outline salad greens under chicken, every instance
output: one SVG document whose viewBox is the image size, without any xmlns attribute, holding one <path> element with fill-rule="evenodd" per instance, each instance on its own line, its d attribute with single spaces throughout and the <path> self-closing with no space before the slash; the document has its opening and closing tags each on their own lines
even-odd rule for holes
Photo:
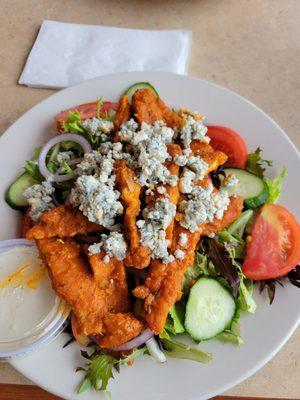
<svg viewBox="0 0 300 400">
<path fill-rule="evenodd" d="M 256 282 L 261 291 L 266 287 L 272 304 L 276 284 L 287 280 L 300 288 L 300 228 L 294 216 L 282 206 L 276 204 L 281 191 L 286 168 L 273 180 L 264 175 L 273 162 L 263 159 L 261 148 L 249 154 L 241 136 L 231 129 L 219 126 L 205 126 L 203 115 L 186 109 L 172 110 L 162 101 L 153 86 L 143 81 L 130 87 L 117 103 L 100 100 L 62 111 L 55 118 L 57 134 L 42 147 L 36 148 L 34 158 L 25 162 L 24 171 L 7 189 L 6 200 L 9 205 L 23 213 L 22 237 L 35 241 L 41 256 L 48 268 L 54 290 L 69 303 L 72 309 L 70 333 L 83 348 L 80 354 L 89 361 L 85 367 L 76 368 L 84 374 L 78 393 L 89 389 L 106 390 L 114 371 L 144 355 L 150 355 L 160 362 L 165 362 L 167 357 L 182 358 L 204 363 L 211 361 L 211 354 L 201 350 L 201 342 L 214 338 L 239 345 L 243 343 L 239 320 L 243 313 L 255 313 L 256 305 L 252 288 Z M 182 334 L 187 334 L 195 344 L 187 345 Z"/>
</svg>

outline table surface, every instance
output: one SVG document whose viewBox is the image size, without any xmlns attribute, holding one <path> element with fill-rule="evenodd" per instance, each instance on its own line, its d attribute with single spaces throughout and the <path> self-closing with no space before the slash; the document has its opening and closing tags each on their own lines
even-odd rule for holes
<svg viewBox="0 0 300 400">
<path fill-rule="evenodd" d="M 36 103 L 53 93 L 51 90 L 31 89 L 17 85 L 17 81 L 41 23 L 45 18 L 68 22 L 107 25 L 132 28 L 159 29 L 186 28 L 193 31 L 193 40 L 189 68 L 189 74 L 213 81 L 231 89 L 254 102 L 271 116 L 283 128 L 299 148 L 300 142 L 299 128 L 300 124 L 300 76 L 299 72 L 300 58 L 300 0 L 163 0 L 13 0 L 0 0 L 1 23 L 0 28 L 0 35 L 2 42 L 0 49 L 0 133 L 4 132 L 15 120 Z M 226 395 L 300 398 L 300 330 L 298 330 L 281 351 L 261 370 L 243 383 L 228 391 Z M 7 364 L 0 364 L 0 383 L 30 384 L 31 383 Z"/>
</svg>

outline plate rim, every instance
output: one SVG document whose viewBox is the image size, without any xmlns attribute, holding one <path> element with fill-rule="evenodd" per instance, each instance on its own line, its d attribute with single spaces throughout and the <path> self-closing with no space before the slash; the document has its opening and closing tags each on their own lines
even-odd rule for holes
<svg viewBox="0 0 300 400">
<path fill-rule="evenodd" d="M 293 151 L 300 161 L 300 155 L 298 149 L 291 139 L 272 117 L 270 117 L 267 113 L 245 97 L 228 88 L 216 83 L 193 76 L 160 71 L 137 71 L 135 72 L 124 72 L 104 75 L 99 77 L 93 78 L 80 83 L 58 91 L 48 96 L 29 109 L 13 122 L 2 134 L 0 138 L 0 146 L 3 141 L 20 121 L 41 105 L 60 96 L 62 92 L 66 94 L 83 86 L 92 82 L 96 82 L 105 78 L 111 78 L 119 76 L 137 77 L 148 75 L 160 75 L 161 79 L 165 76 L 172 78 L 180 77 L 184 79 L 188 79 L 202 82 L 204 84 L 215 87 L 220 90 L 227 92 L 236 98 L 248 104 L 272 123 L 275 127 L 289 144 L 290 150 Z M 209 392 L 209 396 L 213 397 L 237 385 L 254 374 L 271 360 L 285 344 L 290 338 L 297 328 L 300 323 L 300 312 L 297 319 L 291 327 L 288 333 L 272 351 L 253 367 L 237 378 L 233 378 L 226 384 L 224 384 Z M 14 360 L 10 360 L 9 363 L 25 376 L 35 382 L 30 373 L 25 373 L 22 369 L 14 365 Z M 50 392 L 60 396 L 63 394 L 52 387 Z M 42 384 L 37 384 L 42 388 L 49 392 L 49 386 Z"/>
</svg>

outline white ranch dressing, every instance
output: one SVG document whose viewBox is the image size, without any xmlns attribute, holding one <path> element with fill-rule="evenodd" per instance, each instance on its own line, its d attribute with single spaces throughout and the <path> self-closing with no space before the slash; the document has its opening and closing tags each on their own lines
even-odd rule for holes
<svg viewBox="0 0 300 400">
<path fill-rule="evenodd" d="M 59 300 L 52 289 L 49 277 L 45 267 L 39 257 L 36 246 L 17 246 L 0 254 L 0 342 L 4 343 L 22 340 L 35 334 L 43 325 L 47 325 L 47 321 L 53 318 L 53 314 L 57 311 Z"/>
</svg>

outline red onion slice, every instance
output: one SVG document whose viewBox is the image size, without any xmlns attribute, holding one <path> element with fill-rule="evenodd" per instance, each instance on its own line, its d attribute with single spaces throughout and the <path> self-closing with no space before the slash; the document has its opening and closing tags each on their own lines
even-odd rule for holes
<svg viewBox="0 0 300 400">
<path fill-rule="evenodd" d="M 57 182 L 63 182 L 72 178 L 67 174 L 63 174 L 61 175 L 57 173 L 53 174 L 49 171 L 46 165 L 46 158 L 49 151 L 53 146 L 59 143 L 66 141 L 70 141 L 75 142 L 82 146 L 84 153 L 88 153 L 92 151 L 92 148 L 90 144 L 87 139 L 80 135 L 70 133 L 66 134 L 61 134 L 56 136 L 49 140 L 46 144 L 42 149 L 39 155 L 38 163 L 40 172 L 45 178 L 50 178 Z"/>
<path fill-rule="evenodd" d="M 140 346 L 146 342 L 154 336 L 153 332 L 148 328 L 147 328 L 138 336 L 137 337 L 122 345 L 111 349 L 111 350 L 116 351 L 127 351 Z"/>
</svg>

